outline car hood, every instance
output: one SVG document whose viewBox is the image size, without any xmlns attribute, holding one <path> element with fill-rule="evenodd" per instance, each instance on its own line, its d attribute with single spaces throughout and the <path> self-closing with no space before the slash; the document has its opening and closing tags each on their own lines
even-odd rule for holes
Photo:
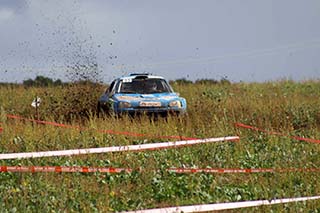
<svg viewBox="0 0 320 213">
<path fill-rule="evenodd" d="M 161 101 L 168 101 L 173 100 L 179 98 L 179 96 L 175 93 L 164 93 L 146 94 L 123 94 L 119 93 L 121 94 L 115 94 L 114 97 L 116 100 L 121 101 L 151 101 L 156 100 Z"/>
</svg>

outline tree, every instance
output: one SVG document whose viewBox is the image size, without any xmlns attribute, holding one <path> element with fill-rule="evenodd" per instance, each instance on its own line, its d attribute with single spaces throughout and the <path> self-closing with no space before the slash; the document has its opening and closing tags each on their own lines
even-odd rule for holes
<svg viewBox="0 0 320 213">
<path fill-rule="evenodd" d="M 35 76 L 37 77 L 33 80 L 31 79 L 25 80 L 23 81 L 23 85 L 29 87 L 33 86 L 38 87 L 43 87 L 54 86 L 58 86 L 63 84 L 61 80 L 59 79 L 58 78 L 55 82 L 53 79 L 47 77 L 41 76 Z"/>
</svg>

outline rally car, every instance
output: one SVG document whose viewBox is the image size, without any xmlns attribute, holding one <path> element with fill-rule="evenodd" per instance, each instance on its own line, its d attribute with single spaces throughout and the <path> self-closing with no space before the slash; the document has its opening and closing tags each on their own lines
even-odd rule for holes
<svg viewBox="0 0 320 213">
<path fill-rule="evenodd" d="M 131 74 L 128 76 L 119 78 L 114 80 L 102 96 L 98 99 L 98 115 L 102 113 L 118 115 L 125 113 L 130 115 L 143 114 L 159 114 L 165 116 L 172 113 L 173 114 L 180 115 L 185 113 L 187 108 L 186 98 L 179 97 L 179 94 L 175 93 L 172 88 L 163 77 L 144 73 L 140 74 Z"/>
</svg>

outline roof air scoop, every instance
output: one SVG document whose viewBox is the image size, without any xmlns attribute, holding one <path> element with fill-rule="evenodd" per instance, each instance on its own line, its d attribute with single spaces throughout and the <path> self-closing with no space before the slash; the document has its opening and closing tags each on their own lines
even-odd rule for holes
<svg viewBox="0 0 320 213">
<path fill-rule="evenodd" d="M 128 76 L 146 76 L 151 75 L 151 73 L 132 73 Z"/>
</svg>

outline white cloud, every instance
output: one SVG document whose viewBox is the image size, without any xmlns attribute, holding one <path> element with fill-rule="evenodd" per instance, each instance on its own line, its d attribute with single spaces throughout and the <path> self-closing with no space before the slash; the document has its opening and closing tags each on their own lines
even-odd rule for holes
<svg viewBox="0 0 320 213">
<path fill-rule="evenodd" d="M 0 23 L 3 22 L 4 22 L 11 19 L 15 16 L 15 14 L 13 10 L 8 8 L 0 8 Z"/>
</svg>

